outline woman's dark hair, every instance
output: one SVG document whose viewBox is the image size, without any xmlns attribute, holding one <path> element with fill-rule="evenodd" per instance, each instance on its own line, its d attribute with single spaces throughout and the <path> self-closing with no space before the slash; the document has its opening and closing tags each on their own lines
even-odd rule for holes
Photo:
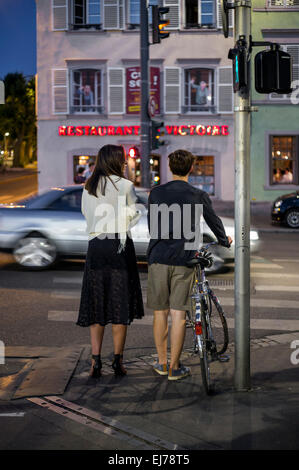
<svg viewBox="0 0 299 470">
<path fill-rule="evenodd" d="M 93 195 L 97 197 L 97 190 L 99 182 L 100 184 L 100 191 L 102 195 L 106 195 L 105 194 L 106 185 L 108 177 L 113 184 L 114 184 L 112 180 L 108 176 L 115 175 L 124 178 L 123 171 L 123 166 L 125 162 L 125 149 L 121 146 L 107 144 L 100 149 L 96 158 L 95 167 L 92 174 L 88 179 L 85 185 L 85 187 L 89 194 Z"/>
<path fill-rule="evenodd" d="M 186 176 L 190 171 L 195 158 L 191 152 L 184 150 L 179 149 L 171 153 L 168 157 L 169 161 L 169 165 L 171 172 L 175 175 L 182 176 Z"/>
</svg>

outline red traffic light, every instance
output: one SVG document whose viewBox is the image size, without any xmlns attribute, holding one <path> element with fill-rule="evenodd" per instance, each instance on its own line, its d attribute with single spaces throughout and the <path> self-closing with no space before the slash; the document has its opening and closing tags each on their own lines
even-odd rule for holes
<svg viewBox="0 0 299 470">
<path fill-rule="evenodd" d="M 140 155 L 139 151 L 137 147 L 131 147 L 128 152 L 129 157 L 134 158 L 138 158 Z"/>
</svg>

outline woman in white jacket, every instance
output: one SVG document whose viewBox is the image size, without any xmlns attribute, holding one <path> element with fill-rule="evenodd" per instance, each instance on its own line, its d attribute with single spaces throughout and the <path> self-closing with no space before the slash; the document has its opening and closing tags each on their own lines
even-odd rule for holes
<svg viewBox="0 0 299 470">
<path fill-rule="evenodd" d="M 83 190 L 81 210 L 86 219 L 89 241 L 84 272 L 79 313 L 77 325 L 85 327 L 90 326 L 92 353 L 92 364 L 91 377 L 101 377 L 101 350 L 105 327 L 108 323 L 112 323 L 112 328 L 114 348 L 114 358 L 112 366 L 116 375 L 125 375 L 126 371 L 122 363 L 127 327 L 134 319 L 143 317 L 144 313 L 142 296 L 134 246 L 130 234 L 130 227 L 137 223 L 140 215 L 136 209 L 135 204 L 137 199 L 132 182 L 124 178 L 125 154 L 123 147 L 114 145 L 105 145 L 100 150 L 97 157 L 93 173 L 87 181 Z"/>
</svg>

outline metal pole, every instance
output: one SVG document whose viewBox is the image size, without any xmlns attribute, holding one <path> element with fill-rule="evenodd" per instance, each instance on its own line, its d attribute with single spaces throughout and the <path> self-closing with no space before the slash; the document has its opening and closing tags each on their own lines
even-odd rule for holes
<svg viewBox="0 0 299 470">
<path fill-rule="evenodd" d="M 248 67 L 249 76 L 247 89 L 235 93 L 235 373 L 234 377 L 236 390 L 240 391 L 250 389 L 250 144 L 251 122 L 250 81 L 250 61 Z M 238 40 L 240 35 L 244 35 L 246 40 L 248 50 L 251 31 L 251 2 L 246 0 L 235 1 L 235 40 Z"/>
<path fill-rule="evenodd" d="M 140 54 L 141 76 L 141 110 L 140 114 L 141 118 L 141 133 L 140 137 L 141 147 L 141 183 L 143 187 L 150 188 L 151 184 L 150 173 L 150 163 L 149 159 L 150 151 L 150 118 L 148 114 L 149 86 L 149 51 L 148 28 L 148 15 L 147 0 L 140 0 Z"/>
</svg>

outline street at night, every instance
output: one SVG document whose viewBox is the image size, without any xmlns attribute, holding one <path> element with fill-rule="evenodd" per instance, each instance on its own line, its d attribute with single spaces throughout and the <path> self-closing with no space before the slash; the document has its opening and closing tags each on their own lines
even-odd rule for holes
<svg viewBox="0 0 299 470">
<path fill-rule="evenodd" d="M 202 456 L 221 456 L 222 462 L 261 455 L 257 451 L 267 451 L 265 462 L 274 451 L 299 451 L 299 372 L 299 0 L 1 0 L 0 11 L 0 450 L 12 465 L 19 456 L 28 466 L 40 456 L 60 462 L 60 456 L 88 459 L 92 449 L 99 464 L 132 468 L 194 468 L 202 464 Z"/>
</svg>

